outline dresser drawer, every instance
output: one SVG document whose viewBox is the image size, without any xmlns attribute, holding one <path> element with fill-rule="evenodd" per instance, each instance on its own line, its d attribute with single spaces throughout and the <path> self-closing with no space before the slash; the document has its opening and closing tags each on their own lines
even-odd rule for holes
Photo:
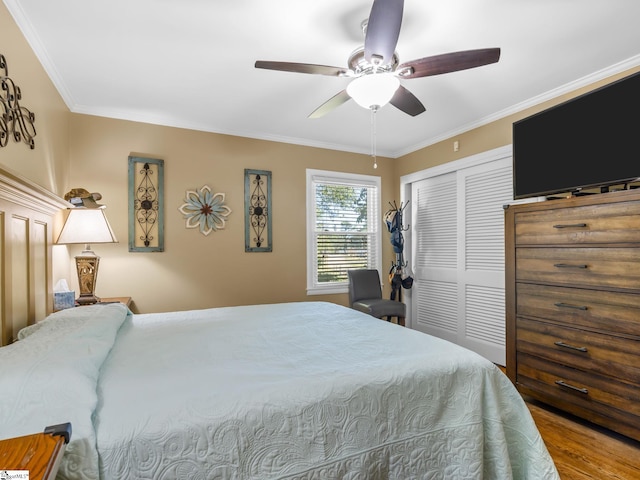
<svg viewBox="0 0 640 480">
<path fill-rule="evenodd" d="M 606 376 L 574 369 L 564 365 L 551 362 L 520 352 L 518 360 L 518 384 L 529 385 L 545 391 L 553 392 L 563 398 L 595 407 L 600 406 L 600 411 L 605 411 L 612 408 L 621 410 L 636 416 L 640 417 L 640 388 L 636 385 L 619 382 Z"/>
<path fill-rule="evenodd" d="M 520 392 L 551 404 L 634 438 L 640 440 L 640 388 L 597 374 L 577 370 L 523 353 L 518 353 L 517 384 Z"/>
<path fill-rule="evenodd" d="M 532 317 L 570 327 L 579 327 L 608 333 L 631 336 L 640 339 L 640 296 L 631 294 L 608 291 L 593 290 L 522 283 L 517 283 L 516 310 L 518 317 Z"/>
<path fill-rule="evenodd" d="M 640 337 L 623 337 L 591 332 L 523 318 L 517 318 L 517 347 L 518 351 L 530 356 L 543 357 L 551 362 L 563 365 L 570 368 L 619 379 L 620 381 L 635 385 L 640 393 Z"/>
<path fill-rule="evenodd" d="M 599 205 L 596 209 L 593 205 L 568 208 L 554 208 L 538 211 L 516 213 L 515 218 L 515 245 L 583 244 L 596 243 L 636 243 L 640 241 L 640 202 L 618 202 L 609 204 Z"/>
<path fill-rule="evenodd" d="M 635 290 L 640 292 L 640 248 L 590 248 L 552 247 L 546 248 L 522 247 L 516 249 L 516 281 L 579 286 Z"/>
</svg>

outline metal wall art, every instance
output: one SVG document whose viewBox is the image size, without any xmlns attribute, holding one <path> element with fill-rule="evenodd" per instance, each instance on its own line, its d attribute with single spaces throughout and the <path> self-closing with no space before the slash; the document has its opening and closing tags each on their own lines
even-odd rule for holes
<svg viewBox="0 0 640 480">
<path fill-rule="evenodd" d="M 271 195 L 271 172 L 267 171 L 245 169 L 245 252 L 272 252 L 272 218 Z"/>
<path fill-rule="evenodd" d="M 226 224 L 226 217 L 231 213 L 231 209 L 225 205 L 225 193 L 217 193 L 213 194 L 209 186 L 205 185 L 197 191 L 193 190 L 186 190 L 185 203 L 177 209 L 182 213 L 186 221 L 186 228 L 199 228 L 201 233 L 206 236 L 213 231 L 224 229 Z"/>
<path fill-rule="evenodd" d="M 34 136 L 36 136 L 36 132 L 34 124 L 35 120 L 35 114 L 30 111 L 25 107 L 20 106 L 19 102 L 22 98 L 20 89 L 8 75 L 8 69 L 6 60 L 4 56 L 0 53 L 0 147 L 6 147 L 10 135 L 17 142 L 24 141 L 31 149 L 35 148 Z"/>
<path fill-rule="evenodd" d="M 164 160 L 129 156 L 128 161 L 129 191 L 129 252 L 164 252 L 164 164 Z"/>
</svg>

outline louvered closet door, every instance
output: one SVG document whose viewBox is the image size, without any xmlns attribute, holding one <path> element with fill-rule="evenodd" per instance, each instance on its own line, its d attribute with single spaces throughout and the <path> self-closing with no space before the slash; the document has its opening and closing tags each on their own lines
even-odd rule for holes
<svg viewBox="0 0 640 480">
<path fill-rule="evenodd" d="M 412 263 L 415 279 L 412 295 L 413 328 L 446 339 L 475 351 L 498 364 L 505 365 L 504 242 L 504 218 L 503 205 L 512 200 L 511 158 L 508 157 L 425 179 L 412 183 Z"/>
</svg>

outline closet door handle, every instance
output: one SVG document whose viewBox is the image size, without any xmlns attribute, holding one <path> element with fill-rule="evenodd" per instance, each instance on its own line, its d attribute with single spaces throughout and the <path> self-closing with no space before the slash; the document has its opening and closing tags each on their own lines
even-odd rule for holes
<svg viewBox="0 0 640 480">
<path fill-rule="evenodd" d="M 566 228 L 583 228 L 587 227 L 587 224 L 585 223 L 580 223 L 576 224 L 563 224 L 553 225 L 553 228 L 559 229 Z"/>
<path fill-rule="evenodd" d="M 568 268 L 587 269 L 589 265 L 583 264 L 571 264 L 557 263 L 559 264 L 554 264 L 554 267 L 559 268 Z"/>
<path fill-rule="evenodd" d="M 576 305 L 560 302 L 555 302 L 554 305 L 561 308 L 568 308 L 581 310 L 585 311 L 589 309 L 588 308 L 587 306 Z"/>
<path fill-rule="evenodd" d="M 559 347 L 565 348 L 582 352 L 586 353 L 589 350 L 585 347 L 580 347 L 564 343 L 565 342 L 559 341 L 557 341 L 553 343 Z"/>
<path fill-rule="evenodd" d="M 567 383 L 561 380 L 556 380 L 555 383 L 560 386 L 583 394 L 588 394 L 588 390 L 585 388 L 577 387 Z"/>
</svg>

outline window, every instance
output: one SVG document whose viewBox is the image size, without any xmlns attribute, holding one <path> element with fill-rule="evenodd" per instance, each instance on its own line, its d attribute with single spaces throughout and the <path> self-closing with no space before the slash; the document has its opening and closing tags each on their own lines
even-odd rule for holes
<svg viewBox="0 0 640 480">
<path fill-rule="evenodd" d="M 315 170 L 307 170 L 307 294 L 343 293 L 348 291 L 348 280 L 347 273 L 348 269 L 369 268 L 381 269 L 380 234 L 380 177 Z"/>
</svg>

